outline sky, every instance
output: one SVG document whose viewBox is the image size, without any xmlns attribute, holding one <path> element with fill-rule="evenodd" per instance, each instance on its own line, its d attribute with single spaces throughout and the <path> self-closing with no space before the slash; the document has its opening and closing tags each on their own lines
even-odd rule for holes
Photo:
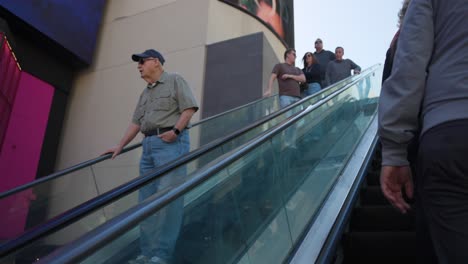
<svg viewBox="0 0 468 264">
<path fill-rule="evenodd" d="M 344 49 L 344 58 L 349 58 L 359 65 L 363 70 L 378 63 L 384 64 L 385 54 L 396 31 L 397 31 L 398 13 L 402 5 L 403 0 L 362 0 L 358 1 L 340 0 L 294 0 L 295 46 L 297 54 L 296 66 L 302 68 L 302 58 L 306 51 L 315 52 L 314 43 L 317 38 L 322 38 L 324 49 L 334 51 L 337 46 L 342 46 Z"/>
</svg>

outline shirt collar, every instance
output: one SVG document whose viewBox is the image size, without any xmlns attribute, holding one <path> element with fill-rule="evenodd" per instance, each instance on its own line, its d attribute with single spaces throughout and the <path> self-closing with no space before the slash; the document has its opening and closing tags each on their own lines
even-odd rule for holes
<svg viewBox="0 0 468 264">
<path fill-rule="evenodd" d="M 168 74 L 164 71 L 161 75 L 159 80 L 154 83 L 148 83 L 147 86 L 148 89 L 151 89 L 155 87 L 159 84 L 161 83 L 162 84 L 166 82 Z"/>
</svg>

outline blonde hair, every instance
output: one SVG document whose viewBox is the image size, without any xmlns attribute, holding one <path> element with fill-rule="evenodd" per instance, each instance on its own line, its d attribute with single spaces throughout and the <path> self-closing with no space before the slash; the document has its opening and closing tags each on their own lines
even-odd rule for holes
<svg viewBox="0 0 468 264">
<path fill-rule="evenodd" d="M 404 0 L 402 6 L 402 7 L 399 12 L 398 15 L 399 20 L 398 23 L 398 27 L 402 27 L 401 26 L 403 22 L 404 17 L 408 8 L 409 4 L 411 0 Z"/>
</svg>

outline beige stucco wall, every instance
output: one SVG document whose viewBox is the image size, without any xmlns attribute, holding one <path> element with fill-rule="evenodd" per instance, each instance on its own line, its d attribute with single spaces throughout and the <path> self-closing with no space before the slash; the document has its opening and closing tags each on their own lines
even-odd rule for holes
<svg viewBox="0 0 468 264">
<path fill-rule="evenodd" d="M 97 156 L 120 140 L 130 121 L 137 100 L 145 84 L 139 77 L 135 63 L 131 61 L 130 55 L 152 47 L 158 50 L 166 57 L 165 70 L 181 73 L 191 86 L 196 97 L 202 106 L 203 82 L 205 63 L 205 45 L 263 31 L 280 61 L 285 48 L 273 33 L 255 18 L 218 0 L 109 0 L 105 12 L 93 65 L 78 75 L 73 85 L 66 114 L 57 163 L 57 169 L 62 169 Z M 191 121 L 197 121 L 199 117 L 198 113 Z M 140 141 L 142 137 L 137 137 L 132 143 Z"/>
</svg>

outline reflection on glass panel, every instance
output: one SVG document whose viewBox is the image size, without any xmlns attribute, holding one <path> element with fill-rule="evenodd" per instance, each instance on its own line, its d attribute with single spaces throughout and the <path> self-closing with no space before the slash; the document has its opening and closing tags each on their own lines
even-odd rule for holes
<svg viewBox="0 0 468 264">
<path fill-rule="evenodd" d="M 248 263 L 269 263 L 273 264 L 276 263 L 280 264 L 292 247 L 292 242 L 289 230 L 289 224 L 284 210 L 280 210 L 275 216 L 269 224 L 263 231 L 248 250 L 248 254 L 250 262 Z"/>
<path fill-rule="evenodd" d="M 88 232 L 104 222 L 104 215 L 102 210 L 98 210 L 80 220 L 80 221 L 66 227 L 44 238 L 41 238 L 14 252 L 6 256 L 0 258 L 0 264 L 25 263 L 33 263 L 39 260 L 43 257 L 51 253 L 55 250 L 80 237 L 84 233 Z"/>
<path fill-rule="evenodd" d="M 139 148 L 120 155 L 114 160 L 107 160 L 63 176 L 52 181 L 40 185 L 31 190 L 26 190 L 0 201 L 0 208 L 8 217 L 4 225 L 11 227 L 0 236 L 3 241 L 20 235 L 25 229 L 31 228 L 80 204 L 138 177 L 138 168 L 139 158 L 141 154 Z M 189 130 L 192 140 L 192 149 L 236 131 L 278 110 L 278 96 L 273 96 L 239 108 L 232 111 L 215 117 L 194 127 Z M 342 87 L 344 82 L 324 92 L 309 97 L 298 106 L 290 110 L 286 113 L 230 141 L 187 165 L 187 172 L 190 173 L 203 166 L 212 160 L 246 142 L 255 136 L 282 122 L 285 118 L 316 102 L 325 96 Z M 370 82 L 366 79 L 360 83 L 360 99 L 368 93 L 372 93 Z M 134 203 L 134 199 L 130 199 L 130 202 L 124 202 L 127 206 L 123 206 L 122 210 Z M 15 221 L 18 219 L 25 219 L 22 221 Z M 116 212 L 121 210 L 111 209 Z M 83 193 L 77 193 L 79 189 Z M 363 103 L 364 106 L 369 104 Z"/>
<path fill-rule="evenodd" d="M 281 263 L 284 259 L 310 219 L 314 216 L 345 165 L 354 148 L 374 115 L 366 115 L 361 103 L 357 98 L 358 86 L 356 85 L 303 117 L 302 119 L 234 162 L 186 195 L 183 209 L 184 219 L 177 241 L 177 245 L 171 259 L 175 263 L 235 263 L 239 261 L 246 263 Z M 98 252 L 90 258 L 95 258 L 104 253 Z M 140 249 L 136 248 L 133 257 L 139 254 Z"/>
<path fill-rule="evenodd" d="M 184 209 L 184 221 L 174 254 L 175 259 L 174 263 L 229 263 L 230 257 L 240 248 L 245 248 L 245 239 L 243 236 L 243 229 L 240 219 L 240 213 L 234 196 L 232 192 L 240 187 L 241 181 L 240 177 L 231 177 L 227 171 L 223 170 L 206 182 L 186 195 L 187 199 L 185 199 L 187 203 Z"/>
<path fill-rule="evenodd" d="M 58 178 L 52 182 L 50 182 L 49 190 L 43 192 L 45 196 L 45 200 L 44 206 L 48 211 L 49 219 L 62 213 L 67 210 L 84 202 L 96 196 L 97 194 L 95 179 L 89 167 L 72 173 L 66 176 Z M 80 185 L 80 189 L 76 187 Z"/>
<path fill-rule="evenodd" d="M 303 232 L 303 228 L 317 211 L 323 201 L 351 155 L 356 145 L 369 125 L 376 112 L 377 102 L 377 97 L 371 98 L 361 98 L 359 83 L 337 96 L 335 100 L 330 102 L 326 110 L 322 105 L 323 110 L 320 116 L 309 115 L 303 119 L 307 125 L 316 122 L 315 129 L 304 129 L 304 127 L 296 126 L 297 133 L 307 136 L 298 138 L 296 144 L 302 148 L 300 152 L 303 157 L 322 155 L 304 176 L 304 180 L 291 197 L 287 205 L 288 215 L 291 223 L 293 239 L 296 239 Z M 306 158 L 298 161 L 310 163 L 310 159 Z M 368 91 L 378 95 L 375 88 Z M 372 78 L 369 82 L 379 80 L 376 78 Z M 301 129 L 307 133 L 300 133 Z"/>
<path fill-rule="evenodd" d="M 2 221 L 3 224 L 2 233 L 6 235 L 1 238 L 4 241 L 15 238 L 27 230 L 30 229 L 46 220 L 57 216 L 70 207 L 78 205 L 96 196 L 95 180 L 89 168 L 72 173 L 68 176 L 59 178 L 54 181 L 45 183 L 37 186 L 32 189 L 27 189 L 0 200 L 0 207 L 2 211 Z M 81 188 L 76 188 L 76 186 L 84 186 Z M 18 221 L 18 219 L 23 219 L 23 221 Z"/>
<path fill-rule="evenodd" d="M 0 240 L 4 240 L 3 241 L 11 239 L 19 235 L 28 228 L 27 221 L 28 214 L 30 213 L 34 215 L 40 214 L 41 210 L 40 201 L 42 196 L 37 197 L 38 193 L 29 189 L 11 196 L 4 199 L 0 200 L 0 207 L 2 218 L 0 221 L 1 225 Z"/>
<path fill-rule="evenodd" d="M 238 264 L 247 264 L 251 263 L 249 257 L 248 259 L 248 255 L 244 255 L 237 263 Z"/>
<path fill-rule="evenodd" d="M 31 189 L 26 190 L 0 200 L 0 212 L 4 212 L 7 217 L 2 220 L 3 226 L 9 226 L 10 228 L 3 230 L 0 235 L 0 240 L 5 241 L 19 236 L 26 230 L 43 223 L 60 214 L 95 197 L 132 180 L 139 176 L 138 167 L 141 150 L 138 148 L 122 154 L 114 160 L 106 160 L 41 184 Z M 226 135 L 228 131 L 220 131 L 226 124 L 223 120 L 230 121 L 232 128 L 232 132 L 277 110 L 276 97 L 274 96 L 246 106 L 199 124 L 205 128 L 201 136 L 208 138 L 200 140 L 206 143 Z M 224 153 L 220 149 L 209 152 L 203 157 L 187 166 L 189 173 Z M 107 207 L 111 216 L 128 208 L 136 203 L 134 198 L 127 198 Z M 200 127 L 196 126 L 189 130 L 192 139 L 200 136 Z M 218 127 L 217 131 L 213 130 L 209 133 L 204 133 L 211 127 Z M 200 146 L 199 142 L 191 147 L 196 148 Z"/>
<path fill-rule="evenodd" d="M 107 245 L 101 249 L 102 254 L 95 254 L 79 263 L 87 264 L 106 263 L 127 263 L 127 260 L 132 258 L 139 247 L 139 239 L 138 241 L 139 233 L 139 227 L 137 226 L 124 234 L 118 239 Z"/>
<path fill-rule="evenodd" d="M 191 150 L 197 148 L 216 139 L 223 137 L 249 125 L 274 112 L 278 110 L 279 108 L 277 101 L 278 96 L 274 96 L 265 98 L 257 102 L 227 113 L 209 120 L 191 128 L 191 133 L 195 133 L 197 132 L 192 130 L 197 130 L 200 137 L 199 145 L 191 146 Z"/>
<path fill-rule="evenodd" d="M 185 208 L 178 211 L 183 214 L 183 222 L 179 223 L 174 220 L 177 216 L 166 222 L 173 229 L 180 229 L 170 234 L 179 233 L 177 241 L 172 249 L 166 250 L 154 249 L 150 252 L 159 252 L 163 255 L 171 251 L 170 258 L 165 256 L 166 260 L 170 260 L 170 263 L 229 263 L 229 257 L 233 256 L 236 251 L 245 244 L 239 213 L 236 202 L 232 194 L 232 190 L 238 188 L 241 182 L 238 177 L 230 177 L 226 171 L 222 171 L 215 176 L 182 198 L 185 202 Z M 96 254 L 90 256 L 85 262 L 89 263 L 107 256 L 110 252 L 114 252 L 112 261 L 124 263 L 130 259 L 136 258 L 140 253 L 158 244 L 153 240 L 159 236 L 148 236 L 151 232 L 152 226 L 147 222 L 150 221 L 154 224 L 156 220 L 151 218 L 161 218 L 164 214 L 160 211 L 151 217 L 140 223 L 137 232 L 133 229 L 106 246 Z M 125 248 L 127 254 L 123 260 L 121 255 L 115 254 Z M 225 240 L 229 243 L 218 243 Z M 133 245 L 137 243 L 137 247 L 127 245 Z"/>
<path fill-rule="evenodd" d="M 104 193 L 133 179 L 138 176 L 139 172 L 139 164 L 141 153 L 141 151 L 131 151 L 122 154 L 118 156 L 113 160 L 109 159 L 98 163 L 91 166 L 94 174 L 96 178 L 96 182 L 99 194 Z"/>
<path fill-rule="evenodd" d="M 3 225 L 13 227 L 14 232 L 6 232 L 6 236 L 2 236 L 1 240 L 5 241 L 19 236 L 25 231 L 45 222 L 111 189 L 124 183 L 138 175 L 138 170 L 136 165 L 131 162 L 137 152 L 127 152 L 116 158 L 117 163 L 109 160 L 104 161 L 93 166 L 89 166 L 62 176 L 50 181 L 45 182 L 34 187 L 12 195 L 0 200 L 0 211 L 9 213 L 4 213 L 5 217 L 2 221 L 10 223 Z M 19 223 L 17 219 L 25 219 L 26 222 Z"/>
<path fill-rule="evenodd" d="M 169 258 L 175 263 L 231 263 L 246 254 L 250 254 L 250 259 L 261 259 L 260 252 L 267 250 L 265 243 L 275 242 L 275 246 L 281 255 L 286 253 L 291 245 L 291 237 L 288 230 L 281 197 L 278 195 L 281 182 L 276 172 L 276 166 L 269 166 L 274 163 L 273 154 L 267 143 L 247 156 L 240 159 L 224 170 L 218 173 L 201 185 L 183 197 L 185 204 L 183 211 L 183 220 L 174 253 Z M 132 256 L 133 258 L 145 250 L 145 245 L 153 243 L 144 232 L 139 234 L 139 243 L 145 242 Z M 127 235 L 106 246 L 106 248 L 111 248 L 123 243 L 131 235 Z M 99 258 L 99 253 L 90 257 L 90 259 Z M 278 216 L 279 211 L 283 211 L 283 216 Z M 160 211 L 154 217 L 159 218 Z M 170 224 L 176 224 L 173 219 Z"/>
<path fill-rule="evenodd" d="M 282 206 L 282 202 L 281 198 L 278 194 L 281 186 L 280 175 L 278 175 L 276 166 L 272 166 L 275 162 L 275 154 L 271 150 L 269 142 L 263 144 L 247 155 L 228 166 L 228 170 L 231 176 L 237 177 L 241 180 L 239 186 L 233 190 L 233 194 L 240 209 L 240 220 L 244 229 L 246 241 L 250 241 L 253 234 L 258 232 L 258 227 L 267 225 Z"/>
</svg>

